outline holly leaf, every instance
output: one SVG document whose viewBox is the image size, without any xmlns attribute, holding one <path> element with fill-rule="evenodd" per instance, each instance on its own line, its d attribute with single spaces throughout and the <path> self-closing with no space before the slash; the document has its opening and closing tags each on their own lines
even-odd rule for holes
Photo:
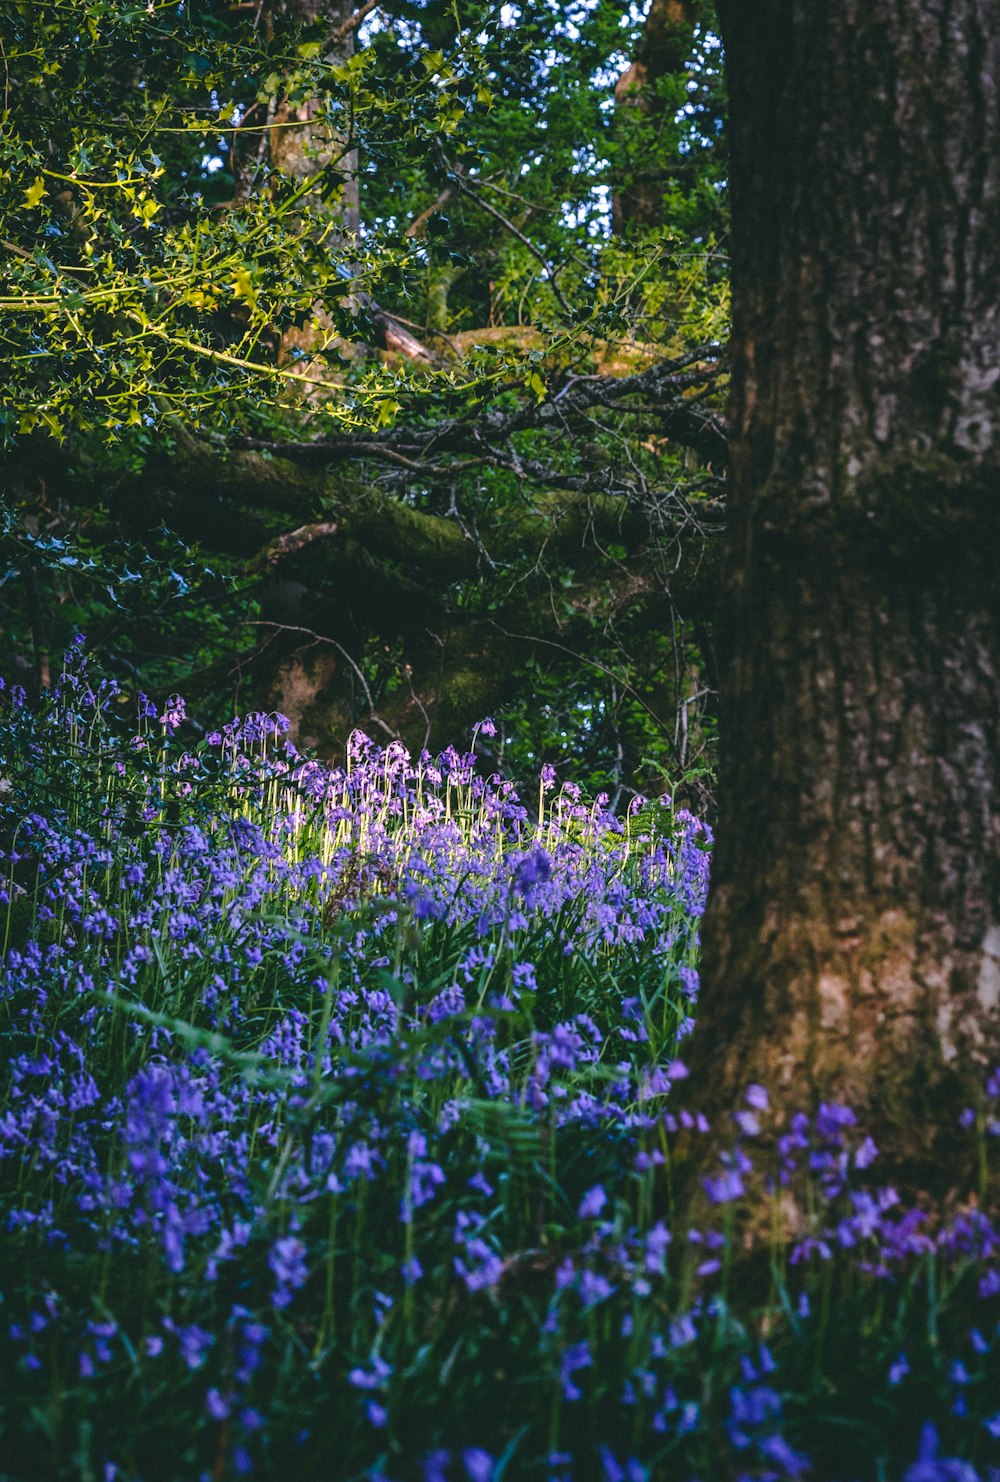
<svg viewBox="0 0 1000 1482">
<path fill-rule="evenodd" d="M 36 209 L 46 193 L 44 180 L 39 176 L 24 193 L 24 204 L 26 209 L 32 210 Z"/>
</svg>

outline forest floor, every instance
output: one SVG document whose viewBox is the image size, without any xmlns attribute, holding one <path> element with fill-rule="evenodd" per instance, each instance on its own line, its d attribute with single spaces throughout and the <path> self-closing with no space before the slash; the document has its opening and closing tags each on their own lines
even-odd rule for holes
<svg viewBox="0 0 1000 1482">
<path fill-rule="evenodd" d="M 980 1184 L 946 1212 L 906 1208 L 879 1175 L 878 1151 L 846 1107 L 824 1106 L 774 1130 L 765 1086 L 748 1086 L 719 1165 L 705 1174 L 697 1219 L 673 1198 L 672 1149 L 710 1131 L 685 1098 L 684 1042 L 697 1014 L 698 926 L 709 882 L 710 830 L 667 798 L 635 801 L 622 819 L 547 768 L 526 792 L 479 772 L 475 750 L 415 758 L 355 733 L 345 768 L 331 770 L 288 745 L 281 717 L 253 714 L 202 734 L 176 699 L 161 707 L 92 675 L 78 646 L 56 691 L 34 707 L 16 690 L 0 694 L 0 1326 L 0 1477 L 152 1482 L 244 1476 L 446 1482 L 817 1477 L 849 1482 L 983 1482 L 1000 1478 L 1000 1242 L 994 1222 L 1000 1142 L 1000 1074 L 965 1119 L 979 1152 Z M 743 1211 L 768 1198 L 772 1228 L 754 1236 Z"/>
</svg>

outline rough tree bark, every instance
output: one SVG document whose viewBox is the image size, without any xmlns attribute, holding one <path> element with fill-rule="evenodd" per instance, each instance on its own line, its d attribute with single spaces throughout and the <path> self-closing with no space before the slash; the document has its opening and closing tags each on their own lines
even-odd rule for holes
<svg viewBox="0 0 1000 1482">
<path fill-rule="evenodd" d="M 1000 586 L 997 581 L 1000 408 L 1000 10 L 993 0 L 719 0 L 731 96 L 734 331 L 731 424 L 734 443 L 723 655 L 719 839 L 704 935 L 704 978 L 693 1062 L 695 1095 L 710 1108 L 734 1107 L 747 1082 L 764 1082 L 785 1111 L 820 1097 L 854 1102 L 895 1163 L 918 1187 L 947 1186 L 946 1137 L 997 1045 L 1000 977 Z"/>
</svg>

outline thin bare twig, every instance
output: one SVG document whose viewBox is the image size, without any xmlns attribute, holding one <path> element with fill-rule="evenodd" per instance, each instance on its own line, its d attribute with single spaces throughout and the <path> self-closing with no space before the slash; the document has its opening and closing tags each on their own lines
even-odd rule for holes
<svg viewBox="0 0 1000 1482">
<path fill-rule="evenodd" d="M 334 32 L 331 38 L 331 44 L 335 46 L 340 44 L 356 31 L 370 13 L 379 7 L 379 0 L 365 0 L 365 3 Z"/>
<path fill-rule="evenodd" d="M 454 181 L 448 183 L 435 200 L 414 218 L 404 232 L 404 238 L 413 238 L 421 235 L 428 221 L 448 203 L 457 193 L 458 188 Z"/>
<path fill-rule="evenodd" d="M 0 57 L 2 57 L 4 73 L 4 112 L 8 112 L 9 96 L 9 72 L 6 51 L 3 45 L 2 37 L 0 37 Z"/>
<path fill-rule="evenodd" d="M 423 472 L 430 466 L 429 460 L 444 453 L 490 454 L 495 462 L 513 434 L 551 423 L 555 418 L 567 431 L 593 410 L 619 408 L 626 397 L 651 398 L 659 420 L 658 434 L 681 446 L 692 449 L 707 463 L 722 466 L 727 452 L 727 431 L 721 416 L 686 393 L 698 386 L 710 386 L 721 372 L 717 346 L 702 347 L 702 363 L 691 369 L 697 354 L 662 363 L 629 377 L 576 377 L 553 398 L 537 406 L 522 406 L 511 411 L 491 407 L 473 417 L 444 418 L 421 435 L 400 426 L 362 438 L 342 437 L 290 443 L 250 438 L 241 439 L 239 446 L 270 452 L 308 466 L 324 467 L 348 459 L 375 458 Z M 531 474 L 532 461 L 521 459 L 518 467 Z"/>
<path fill-rule="evenodd" d="M 425 731 L 422 745 L 425 750 L 429 741 L 431 729 L 431 720 L 425 707 L 414 689 L 412 681 L 412 667 L 408 663 L 404 665 L 403 671 L 409 688 L 411 698 L 423 717 L 425 724 Z"/>
<path fill-rule="evenodd" d="M 400 739 L 399 734 L 379 716 L 375 709 L 371 691 L 363 673 L 349 652 L 336 640 L 328 636 L 319 634 L 307 627 L 266 620 L 245 620 L 243 625 L 266 627 L 279 631 L 304 634 L 313 639 L 314 643 L 326 644 L 336 649 L 350 666 L 361 686 L 369 709 L 369 718 L 394 740 Z"/>
<path fill-rule="evenodd" d="M 482 197 L 468 182 L 465 176 L 447 161 L 441 151 L 442 162 L 454 181 L 458 190 L 467 196 L 484 211 L 496 220 L 520 242 L 544 268 L 547 280 L 560 306 L 569 319 L 573 317 L 571 308 L 559 288 L 556 278 L 556 270 L 539 248 L 512 222 L 501 212 Z"/>
<path fill-rule="evenodd" d="M 616 685 L 620 685 L 649 716 L 655 723 L 661 733 L 667 738 L 668 734 L 665 723 L 638 691 L 618 674 L 599 661 L 560 642 L 537 635 L 514 633 L 506 629 L 496 619 L 489 619 L 490 624 L 504 636 L 513 640 L 542 645 L 562 652 L 611 679 Z M 676 757 L 676 747 L 670 743 Z"/>
</svg>

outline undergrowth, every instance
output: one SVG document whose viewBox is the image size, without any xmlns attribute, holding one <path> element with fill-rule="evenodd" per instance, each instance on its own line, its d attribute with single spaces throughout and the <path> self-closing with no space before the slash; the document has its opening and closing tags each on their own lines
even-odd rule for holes
<svg viewBox="0 0 1000 1482">
<path fill-rule="evenodd" d="M 2 1476 L 150 1481 L 244 1476 L 351 1479 L 714 1479 L 803 1477 L 920 1482 L 1000 1477 L 1000 1280 L 992 1208 L 1000 1076 L 967 1120 L 982 1149 L 982 1186 L 944 1219 L 906 1208 L 879 1180 L 877 1148 L 857 1134 L 850 1108 L 825 1106 L 767 1137 L 767 1088 L 752 1086 L 733 1120 L 733 1147 L 706 1180 L 698 1220 L 673 1200 L 671 1153 L 677 1131 L 696 1140 L 710 1129 L 684 1102 L 684 1041 L 696 1014 L 698 925 L 707 886 L 709 830 L 667 798 L 637 802 L 619 819 L 547 770 L 527 794 L 479 773 L 474 752 L 415 758 L 355 734 L 342 770 L 297 755 L 278 716 L 250 715 L 196 741 L 181 702 L 126 704 L 113 681 L 91 679 L 78 644 L 57 689 L 34 708 L 8 690 L 0 708 L 0 1035 L 0 1283 Z M 749 1195 L 772 1188 L 773 1228 L 752 1238 L 743 1216 Z M 781 1219 L 789 1199 L 802 1214 L 794 1232 Z"/>
</svg>

